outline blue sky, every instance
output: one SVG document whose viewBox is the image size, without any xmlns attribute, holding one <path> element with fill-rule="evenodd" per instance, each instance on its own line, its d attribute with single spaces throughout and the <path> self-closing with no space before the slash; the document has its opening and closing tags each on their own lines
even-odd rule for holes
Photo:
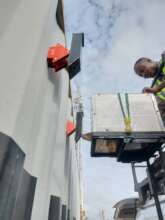
<svg viewBox="0 0 165 220">
<path fill-rule="evenodd" d="M 73 91 L 79 86 L 83 98 L 85 115 L 84 126 L 84 132 L 90 131 L 90 98 L 92 94 L 101 93 L 132 92 L 141 92 L 143 87 L 150 84 L 150 81 L 142 79 L 135 75 L 133 71 L 133 65 L 137 58 L 144 56 L 159 60 L 161 52 L 165 49 L 165 40 L 163 27 L 165 18 L 165 1 L 163 0 L 82 0 L 64 0 L 65 22 L 67 35 L 68 47 L 70 44 L 72 32 L 84 32 L 85 36 L 85 47 L 82 54 L 82 71 L 72 82 Z M 134 196 L 132 179 L 130 166 L 118 163 L 114 160 L 105 158 L 100 159 L 90 158 L 90 145 L 86 142 L 82 142 L 83 160 L 85 203 L 89 220 L 99 220 L 99 210 L 104 208 L 108 217 L 112 220 L 113 212 L 112 206 L 120 199 Z"/>
</svg>

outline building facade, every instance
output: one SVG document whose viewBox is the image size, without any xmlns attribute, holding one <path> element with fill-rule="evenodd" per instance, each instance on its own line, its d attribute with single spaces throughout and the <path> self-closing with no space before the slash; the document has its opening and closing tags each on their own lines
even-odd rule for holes
<svg viewBox="0 0 165 220">
<path fill-rule="evenodd" d="M 65 45 L 64 24 L 62 5 L 62 1 L 54 0 L 21 0 L 6 1 L 2 0 L 0 3 L 0 22 L 1 26 L 0 35 L 0 97 L 1 101 L 0 108 L 0 192 L 0 220 L 39 220 L 80 219 L 80 210 L 81 206 L 79 177 L 78 160 L 76 153 L 74 134 L 70 136 L 66 136 L 66 125 L 68 119 L 73 119 L 72 108 L 71 93 L 69 85 L 69 76 L 67 71 L 63 69 L 55 73 L 47 67 L 47 52 L 49 47 L 57 43 Z"/>
</svg>

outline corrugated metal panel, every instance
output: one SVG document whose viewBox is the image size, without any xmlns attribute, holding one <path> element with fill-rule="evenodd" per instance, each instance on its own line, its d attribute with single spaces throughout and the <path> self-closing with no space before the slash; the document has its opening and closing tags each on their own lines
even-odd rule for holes
<svg viewBox="0 0 165 220">
<path fill-rule="evenodd" d="M 66 220 L 67 216 L 67 209 L 66 205 L 62 205 L 62 216 L 61 220 Z"/>
<path fill-rule="evenodd" d="M 60 202 L 61 204 L 60 198 L 55 196 L 51 196 L 50 201 L 49 211 L 49 215 L 48 220 L 60 220 L 61 205 Z"/>
<path fill-rule="evenodd" d="M 0 154 L 1 161 L 0 184 L 0 219 L 7 220 L 20 220 L 24 219 L 26 220 L 30 220 L 36 184 L 36 178 L 32 176 L 23 169 L 25 155 L 22 150 L 18 147 L 16 143 L 8 137 L 3 134 L 0 134 L 0 145 L 1 149 Z"/>
</svg>

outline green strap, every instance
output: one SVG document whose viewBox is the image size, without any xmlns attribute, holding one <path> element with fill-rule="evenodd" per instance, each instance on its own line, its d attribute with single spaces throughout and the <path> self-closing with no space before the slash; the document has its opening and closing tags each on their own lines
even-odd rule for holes
<svg viewBox="0 0 165 220">
<path fill-rule="evenodd" d="M 127 114 L 126 116 L 126 111 L 125 113 L 124 109 L 120 93 L 118 93 L 118 97 L 119 101 L 123 116 L 124 120 L 125 127 L 125 131 L 128 133 L 132 132 L 131 123 L 130 113 L 129 104 L 128 93 L 127 93 L 124 95 L 126 104 L 126 108 Z"/>
<path fill-rule="evenodd" d="M 121 94 L 119 93 L 118 92 L 118 97 L 120 105 L 122 112 L 124 120 L 126 117 L 126 116 L 123 105 L 121 98 Z"/>
<path fill-rule="evenodd" d="M 125 93 L 124 98 L 125 96 L 126 108 L 126 113 L 124 110 L 123 103 L 122 102 L 121 95 L 122 94 L 118 93 L 118 97 L 120 105 L 124 119 L 128 117 L 130 117 L 130 113 L 129 102 L 128 93 Z"/>
<path fill-rule="evenodd" d="M 125 94 L 126 105 L 127 113 L 128 117 L 130 117 L 130 113 L 129 102 L 128 93 Z"/>
</svg>

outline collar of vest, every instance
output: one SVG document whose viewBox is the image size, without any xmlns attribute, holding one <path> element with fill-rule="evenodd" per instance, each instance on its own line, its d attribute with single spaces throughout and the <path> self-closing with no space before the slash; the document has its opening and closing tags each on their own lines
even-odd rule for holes
<svg viewBox="0 0 165 220">
<path fill-rule="evenodd" d="M 165 72 L 163 75 L 163 69 L 165 66 L 163 61 L 162 60 L 158 63 L 156 73 L 151 86 L 152 88 L 154 86 L 158 78 L 160 78 L 164 76 L 165 76 Z"/>
<path fill-rule="evenodd" d="M 162 61 L 158 63 L 157 67 L 156 74 L 155 78 L 158 78 L 164 76 L 165 74 L 163 74 L 163 69 L 165 65 L 164 62 L 162 62 Z"/>
</svg>

